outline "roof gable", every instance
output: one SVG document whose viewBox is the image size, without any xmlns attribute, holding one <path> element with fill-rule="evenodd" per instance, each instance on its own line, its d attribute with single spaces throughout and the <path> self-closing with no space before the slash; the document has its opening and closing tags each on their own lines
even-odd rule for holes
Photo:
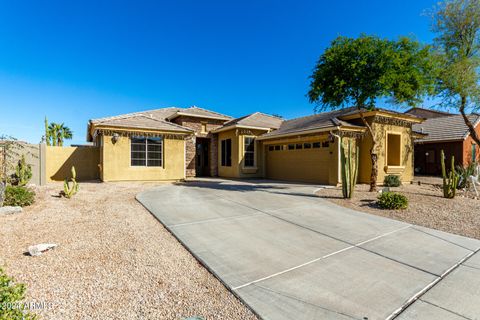
<svg viewBox="0 0 480 320">
<path fill-rule="evenodd" d="M 188 133 L 192 131 L 192 130 L 181 126 L 177 124 L 157 119 L 147 115 L 141 114 L 134 114 L 132 115 L 105 120 L 101 122 L 97 122 L 95 126 L 106 127 L 118 127 L 129 128 L 142 129 L 161 130 L 179 132 L 183 132 Z"/>
<path fill-rule="evenodd" d="M 258 112 L 253 113 L 239 118 L 233 119 L 225 123 L 219 130 L 231 127 L 239 126 L 246 127 L 268 129 L 277 129 L 280 127 L 284 120 L 278 117 Z"/>
<path fill-rule="evenodd" d="M 192 107 L 180 109 L 166 118 L 166 119 L 170 120 L 175 118 L 179 116 L 187 116 L 203 118 L 212 119 L 224 120 L 227 121 L 232 119 L 232 117 L 212 111 L 201 108 L 194 106 L 192 106 Z"/>
</svg>

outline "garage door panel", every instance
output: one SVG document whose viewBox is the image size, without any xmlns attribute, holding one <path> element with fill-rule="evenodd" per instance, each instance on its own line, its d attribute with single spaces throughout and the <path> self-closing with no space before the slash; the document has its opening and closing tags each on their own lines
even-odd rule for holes
<svg viewBox="0 0 480 320">
<path fill-rule="evenodd" d="M 331 158 L 328 148 L 321 148 L 323 149 L 293 150 L 267 150 L 266 165 L 267 178 L 280 180 L 301 181 L 320 183 L 328 183 L 329 179 L 329 168 L 331 164 L 330 160 Z"/>
</svg>

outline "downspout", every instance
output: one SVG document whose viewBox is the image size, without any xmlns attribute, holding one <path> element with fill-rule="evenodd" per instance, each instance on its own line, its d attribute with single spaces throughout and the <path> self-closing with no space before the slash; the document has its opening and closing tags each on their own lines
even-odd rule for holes
<svg viewBox="0 0 480 320">
<path fill-rule="evenodd" d="M 184 161 L 183 165 L 184 169 L 184 180 L 186 180 L 186 148 L 187 146 L 186 139 L 190 137 L 188 136 L 187 136 L 183 139 L 184 143 Z"/>
<path fill-rule="evenodd" d="M 337 150 L 337 186 L 340 182 L 341 174 L 341 164 L 339 163 L 341 158 L 341 148 L 340 150 L 341 137 L 338 135 L 333 133 L 333 131 L 330 131 L 330 134 L 338 139 Z M 339 126 L 335 129 L 340 130 Z"/>
</svg>

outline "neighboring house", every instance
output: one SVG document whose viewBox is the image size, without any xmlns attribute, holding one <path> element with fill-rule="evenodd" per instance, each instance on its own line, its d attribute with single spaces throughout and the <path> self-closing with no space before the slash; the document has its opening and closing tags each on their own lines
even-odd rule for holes
<svg viewBox="0 0 480 320">
<path fill-rule="evenodd" d="M 471 136 L 462 116 L 458 114 L 441 113 L 437 111 L 419 108 L 408 110 L 408 114 L 415 114 L 427 118 L 423 123 L 414 125 L 414 131 L 424 135 L 415 141 L 415 150 L 414 154 L 415 172 L 422 174 L 437 175 L 441 174 L 441 160 L 440 158 L 441 150 L 444 150 L 447 161 L 454 155 L 456 164 L 465 166 L 472 162 L 476 162 L 480 160 L 480 151 Z M 480 114 L 470 114 L 468 117 L 474 126 L 478 134 L 480 134 Z"/>
<path fill-rule="evenodd" d="M 98 165 L 100 178 L 105 181 L 152 180 L 177 180 L 195 176 L 216 176 L 234 178 L 262 177 L 283 180 L 312 182 L 335 185 L 341 181 L 340 170 L 340 146 L 338 136 L 342 136 L 345 143 L 349 140 L 360 147 L 359 182 L 368 184 L 371 170 L 370 155 L 371 142 L 357 110 L 353 108 L 317 114 L 301 118 L 286 120 L 257 112 L 243 117 L 234 119 L 228 116 L 196 107 L 184 108 L 166 108 L 93 120 L 89 121 L 87 139 L 99 149 Z M 370 123 L 378 141 L 378 159 L 379 171 L 378 182 L 382 184 L 385 174 L 398 174 L 403 181 L 411 181 L 413 177 L 413 138 L 412 125 L 420 123 L 424 120 L 416 116 L 380 109 L 364 112 L 365 119 Z"/>
<path fill-rule="evenodd" d="M 412 115 L 426 119 L 442 117 L 450 115 L 454 115 L 454 114 L 446 112 L 435 110 L 428 109 L 417 107 L 409 109 L 404 113 Z"/>
</svg>

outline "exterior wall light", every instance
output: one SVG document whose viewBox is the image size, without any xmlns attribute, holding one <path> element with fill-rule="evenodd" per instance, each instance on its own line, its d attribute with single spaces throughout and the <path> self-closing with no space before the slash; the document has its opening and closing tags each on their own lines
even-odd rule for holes
<svg viewBox="0 0 480 320">
<path fill-rule="evenodd" d="M 119 134 L 118 133 L 114 133 L 112 136 L 112 143 L 114 144 L 118 141 L 119 137 Z"/>
</svg>

